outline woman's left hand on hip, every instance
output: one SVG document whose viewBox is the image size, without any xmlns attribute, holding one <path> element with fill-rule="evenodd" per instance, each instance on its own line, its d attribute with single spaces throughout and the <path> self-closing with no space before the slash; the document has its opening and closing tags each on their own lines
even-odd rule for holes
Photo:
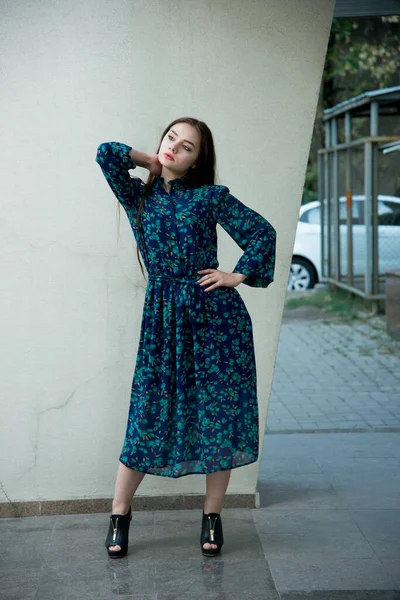
<svg viewBox="0 0 400 600">
<path fill-rule="evenodd" d="M 226 287 L 235 287 L 241 283 L 247 276 L 239 273 L 232 273 L 226 272 L 216 269 L 204 269 L 197 272 L 204 275 L 197 281 L 207 292 L 215 288 L 223 286 Z"/>
</svg>

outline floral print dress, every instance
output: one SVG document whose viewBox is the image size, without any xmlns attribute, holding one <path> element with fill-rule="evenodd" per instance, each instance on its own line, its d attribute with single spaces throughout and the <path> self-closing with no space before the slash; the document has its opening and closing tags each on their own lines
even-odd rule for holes
<svg viewBox="0 0 400 600">
<path fill-rule="evenodd" d="M 243 251 L 233 271 L 247 276 L 243 284 L 257 288 L 266 288 L 274 278 L 276 231 L 266 219 L 234 197 L 225 185 L 193 186 L 186 175 L 169 181 L 170 193 L 164 189 L 162 176 L 156 176 L 141 216 L 143 232 L 137 228 L 137 212 L 145 186 L 141 179 L 128 173 L 137 166 L 128 153 L 132 147 L 119 142 L 109 142 L 98 145 L 96 160 L 114 194 L 125 210 L 148 274 L 137 355 L 133 378 L 126 434 L 119 460 L 127 467 L 150 474 L 175 478 L 191 474 L 203 474 L 236 468 L 255 462 L 259 453 L 259 423 L 256 370 L 252 322 L 244 302 L 236 287 L 219 286 L 208 292 L 196 282 L 205 274 L 197 274 L 199 270 L 219 267 L 217 255 L 217 223 L 226 230 Z"/>
</svg>

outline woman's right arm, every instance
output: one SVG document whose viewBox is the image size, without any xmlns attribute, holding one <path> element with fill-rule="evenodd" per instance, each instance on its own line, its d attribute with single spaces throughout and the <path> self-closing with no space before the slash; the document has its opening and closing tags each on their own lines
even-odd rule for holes
<svg viewBox="0 0 400 600">
<path fill-rule="evenodd" d="M 137 166 L 150 170 L 151 161 L 151 157 L 147 154 L 131 148 L 129 152 L 129 154 L 132 159 Z"/>
<path fill-rule="evenodd" d="M 100 166 L 105 177 L 114 194 L 126 211 L 139 208 L 140 199 L 144 190 L 144 183 L 139 177 L 130 177 L 129 170 L 134 169 L 138 166 L 148 169 L 154 172 L 157 170 L 157 164 L 158 160 L 156 156 L 152 156 L 134 149 L 132 147 L 120 142 L 107 142 L 99 145 L 97 149 L 96 161 Z"/>
</svg>

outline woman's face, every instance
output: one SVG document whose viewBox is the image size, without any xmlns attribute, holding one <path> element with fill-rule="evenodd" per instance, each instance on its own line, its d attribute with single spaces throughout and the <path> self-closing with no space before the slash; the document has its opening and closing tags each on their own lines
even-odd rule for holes
<svg viewBox="0 0 400 600">
<path fill-rule="evenodd" d="M 167 132 L 162 141 L 158 154 L 159 162 L 171 172 L 177 176 L 185 174 L 188 170 L 194 166 L 199 155 L 200 149 L 200 133 L 190 124 L 181 122 L 173 125 L 171 129 Z"/>
</svg>

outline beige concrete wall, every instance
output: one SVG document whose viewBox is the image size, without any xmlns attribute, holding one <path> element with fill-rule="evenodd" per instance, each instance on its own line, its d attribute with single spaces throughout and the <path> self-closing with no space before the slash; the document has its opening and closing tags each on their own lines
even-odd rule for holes
<svg viewBox="0 0 400 600">
<path fill-rule="evenodd" d="M 136 258 L 136 247 L 125 213 L 121 209 L 121 237 L 117 244 L 116 202 L 95 161 L 97 145 L 104 141 L 121 141 L 153 153 L 165 124 L 179 116 L 195 116 L 206 121 L 214 133 L 217 151 L 219 182 L 229 186 L 232 193 L 269 219 L 278 230 L 277 279 L 267 290 L 238 286 L 254 322 L 259 388 L 261 447 L 298 212 L 334 0 L 270 0 L 245 2 L 236 0 L 152 0 L 18 1 L 0 4 L 1 54 L 5 58 L 1 81 L 1 167 L 0 246 L 2 270 L 0 298 L 2 352 L 1 369 L 1 483 L 9 499 L 16 501 L 111 497 L 128 413 L 130 390 L 138 340 L 145 285 Z M 204 493 L 205 475 L 174 479 L 146 476 L 137 494 Z M 233 470 L 228 493 L 251 493 L 255 490 L 259 463 Z M 242 252 L 221 228 L 220 269 L 231 270 Z"/>
</svg>

